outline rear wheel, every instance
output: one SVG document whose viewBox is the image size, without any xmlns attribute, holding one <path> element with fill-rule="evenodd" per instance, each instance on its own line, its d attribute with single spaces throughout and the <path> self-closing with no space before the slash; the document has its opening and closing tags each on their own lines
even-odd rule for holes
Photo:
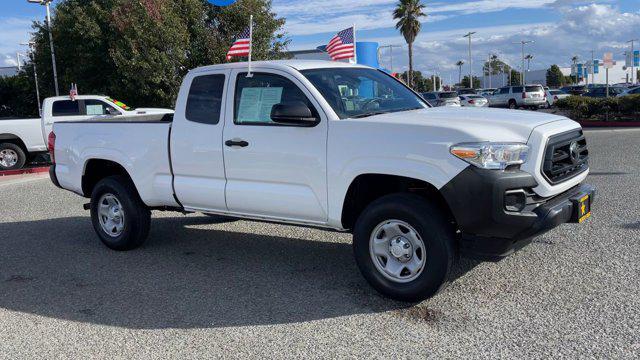
<svg viewBox="0 0 640 360">
<path fill-rule="evenodd" d="M 0 170 L 12 170 L 21 169 L 25 165 L 26 161 L 26 155 L 23 149 L 19 146 L 15 144 L 11 143 L 2 143 L 0 146 Z"/>
<path fill-rule="evenodd" d="M 509 99 L 508 105 L 509 109 L 516 109 L 518 108 L 517 103 L 515 100 L 511 99 L 510 101 Z"/>
<path fill-rule="evenodd" d="M 455 257 L 454 240 L 454 229 L 446 220 L 440 209 L 419 196 L 411 194 L 391 194 L 383 197 L 375 201 L 366 208 L 357 221 L 354 230 L 354 254 L 360 270 L 365 278 L 376 290 L 384 295 L 397 300 L 414 302 L 430 298 L 439 292 L 447 283 Z"/>
<path fill-rule="evenodd" d="M 150 225 L 150 212 L 139 196 L 134 186 L 129 179 L 123 176 L 111 176 L 100 181 L 93 190 L 91 200 L 91 215 L 93 227 L 103 243 L 111 249 L 120 251 L 129 250 L 139 247 L 148 237 Z"/>
</svg>

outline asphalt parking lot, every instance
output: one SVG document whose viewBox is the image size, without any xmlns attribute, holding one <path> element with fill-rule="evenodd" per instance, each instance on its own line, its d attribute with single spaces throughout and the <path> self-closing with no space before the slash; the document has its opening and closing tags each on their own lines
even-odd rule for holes
<svg viewBox="0 0 640 360">
<path fill-rule="evenodd" d="M 383 299 L 363 281 L 352 258 L 349 235 L 317 230 L 242 221 L 222 222 L 200 215 L 155 213 L 149 242 L 135 252 L 119 253 L 105 249 L 94 234 L 87 212 L 82 210 L 83 198 L 55 188 L 48 180 L 0 182 L 0 358 L 87 358 L 280 357 L 331 358 L 337 357 L 532 358 L 568 356 L 574 358 L 640 358 L 640 130 L 588 131 L 592 171 L 588 181 L 599 188 L 592 219 L 582 225 L 565 225 L 539 238 L 518 253 L 496 264 L 463 260 L 457 265 L 455 281 L 439 296 L 415 306 Z"/>
</svg>

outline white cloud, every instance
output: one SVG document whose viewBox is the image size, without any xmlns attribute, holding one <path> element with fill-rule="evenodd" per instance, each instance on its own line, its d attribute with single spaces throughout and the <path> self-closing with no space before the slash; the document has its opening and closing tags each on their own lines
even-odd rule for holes
<svg viewBox="0 0 640 360">
<path fill-rule="evenodd" d="M 467 61 L 467 41 L 461 37 L 467 31 L 478 31 L 473 40 L 473 53 L 474 71 L 478 73 L 483 59 L 487 58 L 489 53 L 498 53 L 500 57 L 517 68 L 521 67 L 521 46 L 513 43 L 523 39 L 536 41 L 526 46 L 525 51 L 534 55 L 530 69 L 543 69 L 554 63 L 563 66 L 569 66 L 572 55 L 578 55 L 585 60 L 590 59 L 592 49 L 596 58 L 601 58 L 604 52 L 613 51 L 616 58 L 622 59 L 621 52 L 627 50 L 630 46 L 625 42 L 637 35 L 637 30 L 640 26 L 640 12 L 629 13 L 621 12 L 618 7 L 608 4 L 590 4 L 570 7 L 565 6 L 558 8 L 563 18 L 559 21 L 551 23 L 538 23 L 519 25 L 495 26 L 480 28 L 462 28 L 454 30 L 430 32 L 424 30 L 419 36 L 415 45 L 415 68 L 428 72 L 437 67 L 446 73 L 445 81 L 450 74 L 457 78 L 457 69 L 453 64 L 460 59 Z M 382 44 L 404 44 L 403 38 L 398 35 L 365 40 L 378 41 Z M 406 48 L 401 51 L 395 50 L 394 63 L 406 70 Z"/>
<path fill-rule="evenodd" d="M 16 55 L 4 54 L 0 54 L 0 66 L 17 66 L 17 59 Z"/>
<path fill-rule="evenodd" d="M 288 18 L 285 28 L 291 35 L 296 36 L 308 35 L 334 31 L 338 28 L 356 23 L 360 29 L 382 29 L 391 27 L 395 24 L 391 15 L 397 0 L 331 0 L 317 1 L 310 5 L 308 1 L 291 0 L 274 4 L 274 11 L 279 15 Z M 427 16 L 423 22 L 434 22 L 443 20 L 456 15 L 495 12 L 511 9 L 529 9 L 540 8 L 554 4 L 558 0 L 478 0 L 455 3 L 447 2 L 425 3 Z"/>
<path fill-rule="evenodd" d="M 28 41 L 30 37 L 29 33 L 31 29 L 32 20 L 27 18 L 19 18 L 12 17 L 8 18 L 0 18 L 0 66 L 17 66 L 16 51 L 24 52 L 24 47 L 19 44 Z"/>
</svg>

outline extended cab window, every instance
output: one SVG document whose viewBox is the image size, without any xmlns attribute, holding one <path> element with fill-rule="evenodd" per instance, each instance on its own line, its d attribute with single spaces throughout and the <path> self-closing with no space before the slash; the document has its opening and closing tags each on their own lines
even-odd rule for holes
<svg viewBox="0 0 640 360">
<path fill-rule="evenodd" d="M 81 115 L 79 101 L 63 100 L 61 101 L 55 101 L 52 106 L 52 116 L 77 116 Z"/>
<path fill-rule="evenodd" d="M 98 100 L 90 99 L 86 99 L 88 100 L 84 100 L 85 113 L 81 115 L 111 115 L 118 114 L 121 113 L 113 107 L 102 101 Z"/>
<path fill-rule="evenodd" d="M 271 119 L 271 111 L 274 105 L 282 103 L 286 103 L 300 101 L 307 105 L 315 117 L 318 117 L 317 111 L 303 92 L 293 82 L 286 78 L 275 74 L 259 73 L 253 73 L 253 77 L 247 77 L 247 73 L 240 73 L 237 78 L 235 94 L 234 123 L 241 125 L 245 124 L 256 125 L 271 125 L 275 124 Z"/>
<path fill-rule="evenodd" d="M 223 90 L 225 81 L 225 75 L 220 74 L 207 75 L 199 76 L 193 79 L 188 96 L 186 108 L 186 118 L 190 121 L 199 123 L 215 125 L 219 123 L 221 110 Z"/>
</svg>

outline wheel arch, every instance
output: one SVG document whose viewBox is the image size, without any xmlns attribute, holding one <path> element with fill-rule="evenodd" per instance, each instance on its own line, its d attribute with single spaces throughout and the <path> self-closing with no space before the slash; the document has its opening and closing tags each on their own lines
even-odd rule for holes
<svg viewBox="0 0 640 360">
<path fill-rule="evenodd" d="M 18 146 L 27 154 L 29 153 L 28 149 L 27 149 L 26 145 L 21 138 L 17 135 L 9 133 L 3 133 L 1 134 L 0 135 L 0 143 L 12 143 Z"/>
<path fill-rule="evenodd" d="M 115 161 L 98 158 L 91 158 L 86 161 L 84 166 L 81 185 L 83 195 L 86 197 L 90 197 L 94 188 L 99 181 L 109 176 L 120 175 L 126 177 L 133 184 L 132 178 L 124 166 Z"/>
<path fill-rule="evenodd" d="M 370 203 L 383 196 L 395 193 L 411 193 L 416 194 L 427 200 L 431 201 L 443 211 L 446 218 L 451 222 L 455 222 L 455 218 L 446 200 L 439 190 L 432 184 L 424 180 L 410 177 L 380 173 L 367 173 L 356 176 L 350 184 L 346 193 L 342 206 L 340 221 L 344 229 L 352 229 L 358 217 Z"/>
</svg>

